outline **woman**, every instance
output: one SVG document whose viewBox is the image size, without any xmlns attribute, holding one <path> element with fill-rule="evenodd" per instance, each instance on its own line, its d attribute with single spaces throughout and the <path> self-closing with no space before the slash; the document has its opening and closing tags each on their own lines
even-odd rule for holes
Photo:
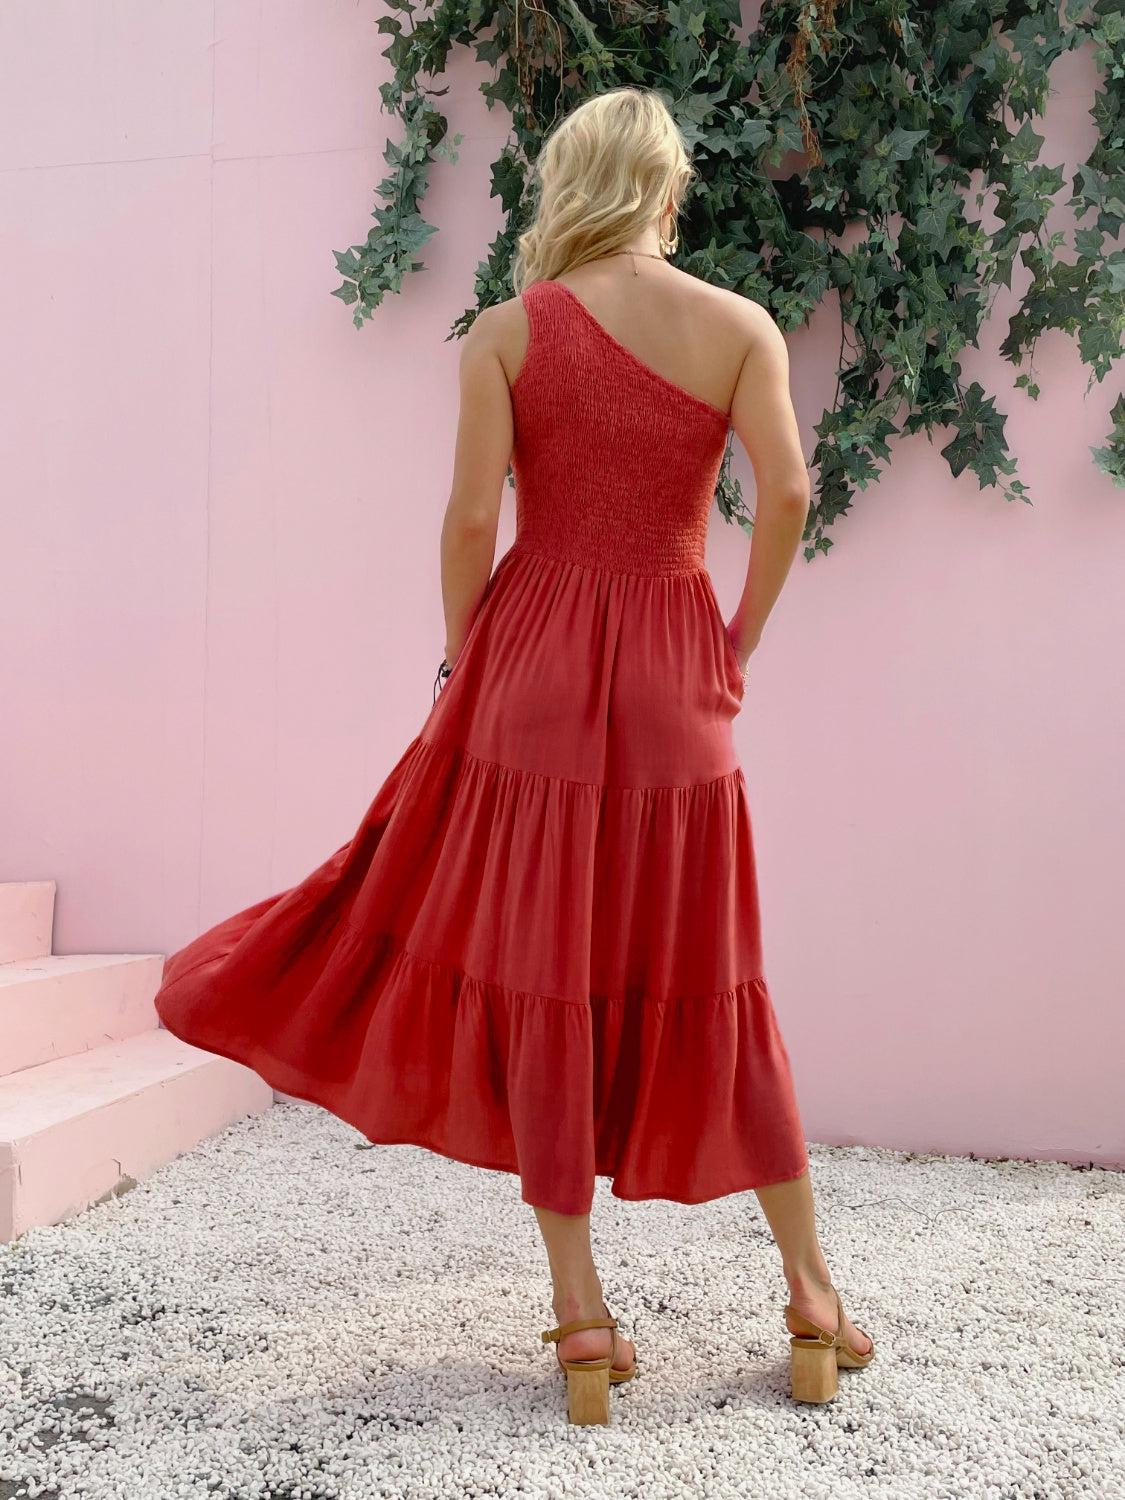
<svg viewBox="0 0 1125 1500">
<path fill-rule="evenodd" d="M 412 1143 L 470 1164 L 516 1173 L 546 1242 L 557 1325 L 543 1333 L 566 1373 L 572 1421 L 607 1422 L 609 1386 L 636 1373 L 635 1346 L 617 1334 L 591 1253 L 589 1219 L 596 1175 L 610 1176 L 616 1197 L 696 1202 L 754 1188 L 779 1246 L 788 1292 L 794 1397 L 829 1400 L 839 1367 L 869 1362 L 872 1342 L 843 1315 L 815 1229 L 807 1156 L 785 1051 L 764 980 L 747 793 L 730 730 L 745 689 L 744 671 L 799 546 L 810 494 L 789 392 L 785 342 L 765 309 L 670 267 L 677 215 L 693 173 L 674 121 L 655 92 L 623 87 L 586 100 L 555 128 L 536 163 L 537 215 L 519 243 L 515 297 L 480 314 L 462 343 L 454 477 L 440 545 L 447 643 L 433 710 L 380 789 L 354 837 L 300 884 L 227 919 L 169 958 L 156 1006 L 166 1025 L 187 1041 L 246 1063 L 279 1089 L 322 1104 L 379 1143 Z M 757 483 L 756 525 L 745 587 L 730 627 L 724 624 L 702 556 L 715 484 L 731 426 L 749 453 Z M 517 539 L 493 569 L 499 505 L 510 462 L 517 482 Z"/>
</svg>

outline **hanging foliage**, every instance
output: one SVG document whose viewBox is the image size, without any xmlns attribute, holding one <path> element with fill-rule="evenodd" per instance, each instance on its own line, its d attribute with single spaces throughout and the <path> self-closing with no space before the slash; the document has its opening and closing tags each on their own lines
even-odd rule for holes
<svg viewBox="0 0 1125 1500">
<path fill-rule="evenodd" d="M 462 334 L 482 307 L 511 296 L 511 257 L 527 212 L 524 184 L 544 134 L 560 115 L 594 91 L 629 83 L 660 89 L 683 132 L 699 176 L 683 208 L 677 266 L 768 306 L 782 330 L 796 329 L 830 298 L 841 327 L 835 398 L 815 427 L 815 490 L 805 534 L 805 557 L 830 550 L 830 528 L 879 474 L 894 436 L 923 430 L 938 439 L 952 474 L 968 470 L 1009 500 L 1031 501 L 1004 440 L 1005 417 L 979 382 L 963 379 L 962 356 L 976 345 L 999 286 L 1010 287 L 1017 262 L 1027 279 L 1000 348 L 1030 400 L 1039 398 L 1034 355 L 1041 334 L 1056 328 L 1074 337 L 1092 383 L 1104 379 L 1121 353 L 1125 308 L 1125 252 L 1117 243 L 1125 209 L 1125 19 L 1121 0 L 1059 6 L 1036 0 L 942 0 L 923 8 L 894 0 L 766 0 L 757 29 L 742 36 L 739 0 L 601 0 L 390 0 L 378 23 L 394 73 L 380 93 L 402 130 L 384 153 L 388 168 L 367 240 L 335 256 L 344 281 L 336 291 L 361 327 L 388 292 L 398 292 L 434 228 L 421 214 L 431 163 L 457 153 L 432 80 L 441 76 L 454 46 L 468 46 L 493 73 L 481 91 L 510 115 L 512 131 L 492 169 L 492 195 L 500 198 L 506 221 L 476 271 L 477 304 L 456 320 L 450 336 Z M 1102 81 L 1090 104 L 1097 144 L 1066 187 L 1062 167 L 1039 159 L 1044 138 L 1033 129 L 1048 100 L 1050 68 L 1061 53 L 1090 46 Z M 1097 466 L 1125 485 L 1125 402 L 1115 403 L 1108 445 L 1092 450 Z M 749 529 L 752 523 L 727 452 L 717 496 L 723 514 Z M 1046 229 L 1049 212 L 1067 207 L 1069 229 Z"/>
</svg>

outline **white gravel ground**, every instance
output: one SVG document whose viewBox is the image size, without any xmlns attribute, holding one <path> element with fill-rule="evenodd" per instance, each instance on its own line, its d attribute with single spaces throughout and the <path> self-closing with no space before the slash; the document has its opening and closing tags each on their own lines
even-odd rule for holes
<svg viewBox="0 0 1125 1500">
<path fill-rule="evenodd" d="M 1110 1171 L 924 1156 L 861 1147 L 812 1150 L 823 1242 L 847 1307 L 881 1351 L 868 1369 L 843 1375 L 841 1397 L 821 1408 L 788 1401 L 784 1285 L 753 1193 L 695 1206 L 617 1201 L 600 1178 L 593 1222 L 606 1299 L 640 1352 L 637 1379 L 613 1392 L 610 1428 L 571 1428 L 565 1418 L 564 1381 L 538 1332 L 553 1324 L 544 1252 L 515 1178 L 458 1164 L 413 1147 L 366 1147 L 352 1129 L 310 1106 L 284 1104 L 226 1131 L 127 1194 L 65 1225 L 33 1231 L 0 1254 L 0 1497 L 280 1500 L 469 1496 L 628 1497 L 892 1497 L 896 1500 L 1039 1500 L 1125 1497 L 1125 1268 L 1121 1263 L 1125 1176 Z"/>
</svg>

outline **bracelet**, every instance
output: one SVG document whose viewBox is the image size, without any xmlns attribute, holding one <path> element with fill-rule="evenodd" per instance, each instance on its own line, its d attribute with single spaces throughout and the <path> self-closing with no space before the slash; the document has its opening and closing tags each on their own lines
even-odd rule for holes
<svg viewBox="0 0 1125 1500">
<path fill-rule="evenodd" d="M 438 668 L 433 687 L 433 702 L 436 704 L 445 682 L 451 674 L 452 668 L 444 656 Z"/>
</svg>

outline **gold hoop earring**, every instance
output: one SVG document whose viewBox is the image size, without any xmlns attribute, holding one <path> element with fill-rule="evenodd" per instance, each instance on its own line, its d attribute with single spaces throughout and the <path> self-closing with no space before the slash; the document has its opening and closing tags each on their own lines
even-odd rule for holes
<svg viewBox="0 0 1125 1500">
<path fill-rule="evenodd" d="M 658 231 L 659 241 L 662 253 L 666 256 L 672 256 L 678 247 L 679 241 L 678 231 L 676 227 L 674 216 L 669 214 L 672 232 L 667 238 L 662 231 Z"/>
</svg>

